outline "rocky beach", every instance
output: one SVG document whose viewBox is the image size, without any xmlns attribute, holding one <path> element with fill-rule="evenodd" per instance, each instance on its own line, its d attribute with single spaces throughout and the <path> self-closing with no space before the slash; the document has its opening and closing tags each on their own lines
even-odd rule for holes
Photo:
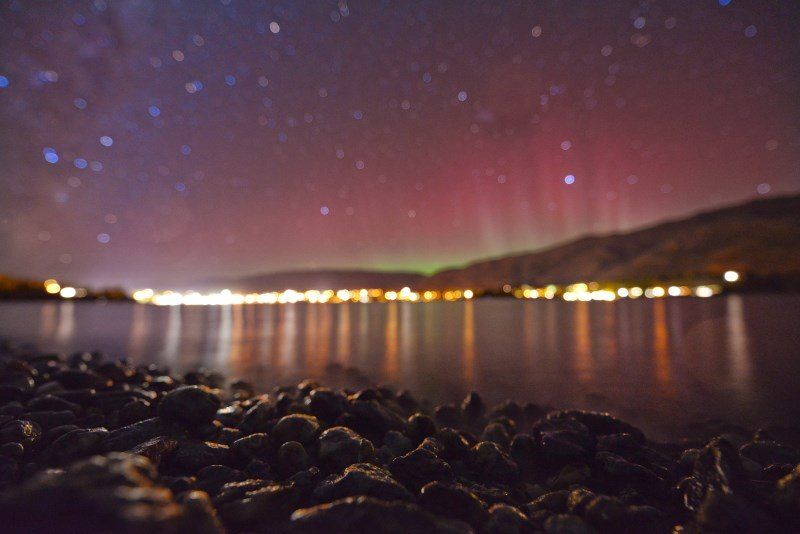
<svg viewBox="0 0 800 534">
<path fill-rule="evenodd" d="M 377 387 L 343 391 L 308 381 L 259 393 L 252 385 L 201 369 L 178 377 L 167 369 L 104 359 L 97 353 L 80 353 L 67 357 L 5 349 L 0 357 L 0 515 L 8 532 L 188 532 L 428 532 L 525 533 L 660 532 L 797 532 L 800 525 L 800 451 L 770 430 L 720 427 L 715 438 L 651 442 L 641 430 L 606 413 L 560 410 L 510 401 L 487 407 L 475 392 L 458 405 L 433 406 L 409 392 Z"/>
</svg>

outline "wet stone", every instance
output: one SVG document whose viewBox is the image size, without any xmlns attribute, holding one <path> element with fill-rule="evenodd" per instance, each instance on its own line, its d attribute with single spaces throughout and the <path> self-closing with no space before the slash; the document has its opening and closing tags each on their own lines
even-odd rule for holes
<svg viewBox="0 0 800 534">
<path fill-rule="evenodd" d="M 333 427 L 323 431 L 318 440 L 318 457 L 321 465 L 327 466 L 334 471 L 338 471 L 352 464 L 371 460 L 374 455 L 374 448 L 371 443 L 349 428 L 343 427 Z"/>
<path fill-rule="evenodd" d="M 587 521 L 598 528 L 605 529 L 610 529 L 619 528 L 624 521 L 627 511 L 626 505 L 620 500 L 616 498 L 604 495 L 600 495 L 591 499 L 585 506 L 583 514 Z"/>
<path fill-rule="evenodd" d="M 30 400 L 27 405 L 28 410 L 32 412 L 45 411 L 70 411 L 77 415 L 81 410 L 81 406 L 77 404 L 53 395 L 43 395 Z"/>
<path fill-rule="evenodd" d="M 44 431 L 55 427 L 74 423 L 78 420 L 73 412 L 68 410 L 62 411 L 48 411 L 28 412 L 22 415 L 21 418 L 37 423 Z"/>
<path fill-rule="evenodd" d="M 0 427 L 0 443 L 16 442 L 21 444 L 26 448 L 31 446 L 38 442 L 42 435 L 41 427 L 36 423 L 26 420 L 15 420 L 6 423 Z"/>
<path fill-rule="evenodd" d="M 348 466 L 340 476 L 333 476 L 321 482 L 314 491 L 314 495 L 321 503 L 351 496 L 364 495 L 384 500 L 413 500 L 411 493 L 393 479 L 390 473 L 386 470 L 370 464 L 361 463 Z"/>
<path fill-rule="evenodd" d="M 125 451 L 154 438 L 162 436 L 169 437 L 176 439 L 184 439 L 187 435 L 185 430 L 164 420 L 159 417 L 155 417 L 138 422 L 112 431 L 105 442 L 103 448 L 107 451 Z"/>
<path fill-rule="evenodd" d="M 134 399 L 123 405 L 118 414 L 118 423 L 122 426 L 130 425 L 150 417 L 151 413 L 151 404 L 147 401 L 140 399 Z"/>
<path fill-rule="evenodd" d="M 68 369 L 56 373 L 52 378 L 64 388 L 72 390 L 105 387 L 109 385 L 108 379 L 92 371 L 85 371 L 72 369 Z"/>
<path fill-rule="evenodd" d="M 505 450 L 509 448 L 511 439 L 505 426 L 499 423 L 490 423 L 485 427 L 480 439 L 482 441 L 489 441 L 493 442 Z"/>
<path fill-rule="evenodd" d="M 332 422 L 346 410 L 347 406 L 347 399 L 345 396 L 326 388 L 316 388 L 310 392 L 305 402 L 312 414 L 322 420 Z"/>
<path fill-rule="evenodd" d="M 436 432 L 436 425 L 432 418 L 424 414 L 417 413 L 412 415 L 408 419 L 408 436 L 414 441 L 418 443 L 427 437 L 434 435 Z"/>
<path fill-rule="evenodd" d="M 597 530 L 588 524 L 581 518 L 575 515 L 569 514 L 559 514 L 548 517 L 544 522 L 544 531 L 548 534 L 596 534 Z"/>
<path fill-rule="evenodd" d="M 102 443 L 110 433 L 104 428 L 94 428 L 92 429 L 77 429 L 66 433 L 51 443 L 44 454 L 52 465 L 62 465 L 91 455 L 99 451 Z"/>
<path fill-rule="evenodd" d="M 291 441 L 295 441 L 305 445 L 310 444 L 316 439 L 321 430 L 320 424 L 316 417 L 303 414 L 292 414 L 281 418 L 273 428 L 270 435 L 276 444 L 282 444 Z"/>
<path fill-rule="evenodd" d="M 221 533 L 209 511 L 194 509 L 190 512 L 181 504 L 174 500 L 172 492 L 156 484 L 156 474 L 152 465 L 143 457 L 121 453 L 113 453 L 105 456 L 97 456 L 71 465 L 64 470 L 43 472 L 32 478 L 12 492 L 4 494 L 0 500 L 0 515 L 4 518 L 3 528 L 10 532 L 171 532 L 192 531 L 197 534 Z M 210 525 L 199 529 L 200 524 Z"/>
<path fill-rule="evenodd" d="M 713 490 L 722 494 L 749 494 L 751 489 L 737 451 L 730 443 L 721 439 L 714 439 L 700 451 L 694 465 L 692 477 L 685 486 L 684 493 L 684 503 L 689 510 L 696 510 L 703 501 L 707 493 Z"/>
<path fill-rule="evenodd" d="M 769 440 L 764 440 L 745 443 L 739 450 L 741 456 L 752 460 L 763 466 L 774 464 L 795 464 L 800 463 L 800 452 L 794 448 L 782 445 L 777 442 Z"/>
<path fill-rule="evenodd" d="M 527 534 L 540 531 L 518 508 L 504 504 L 496 504 L 489 509 L 489 518 L 482 529 L 488 534 Z"/>
<path fill-rule="evenodd" d="M 446 484 L 438 482 L 432 482 L 422 487 L 419 496 L 419 504 L 424 508 L 432 513 L 463 521 L 477 528 L 488 518 L 485 505 L 477 496 L 464 486 L 459 484 Z"/>
<path fill-rule="evenodd" d="M 162 463 L 168 472 L 172 471 L 184 474 L 195 474 L 203 468 L 215 464 L 223 464 L 227 463 L 229 456 L 229 447 L 220 443 L 191 441 L 179 441 L 175 450 L 165 455 L 162 459 Z"/>
<path fill-rule="evenodd" d="M 200 470 L 197 474 L 197 482 L 194 489 L 203 491 L 211 495 L 216 495 L 223 486 L 229 483 L 244 481 L 247 477 L 243 472 L 224 465 L 210 465 Z"/>
<path fill-rule="evenodd" d="M 435 453 L 421 446 L 407 454 L 396 458 L 390 463 L 390 469 L 395 478 L 408 487 L 418 489 L 431 481 L 451 481 L 453 476 L 452 470 L 449 464 L 437 457 Z"/>
<path fill-rule="evenodd" d="M 549 492 L 533 500 L 527 507 L 530 511 L 547 510 L 556 513 L 563 513 L 567 511 L 567 503 L 571 492 L 568 490 L 561 490 L 557 491 Z"/>
<path fill-rule="evenodd" d="M 289 441 L 281 445 L 277 453 L 277 459 L 276 470 L 278 474 L 284 477 L 288 477 L 310 466 L 311 460 L 305 449 L 301 443 L 294 441 Z"/>
<path fill-rule="evenodd" d="M 235 440 L 230 447 L 233 457 L 240 462 L 246 462 L 265 453 L 269 445 L 269 439 L 266 433 L 254 433 Z"/>
<path fill-rule="evenodd" d="M 368 533 L 400 532 L 442 534 L 468 533 L 473 531 L 463 523 L 444 520 L 426 512 L 416 505 L 400 501 L 384 501 L 367 497 L 349 497 L 337 501 L 295 511 L 292 515 L 290 527 L 293 532 L 306 533 L 330 531 L 331 525 L 342 525 L 343 530 Z"/>
<path fill-rule="evenodd" d="M 300 493 L 293 485 L 270 484 L 264 487 L 247 492 L 240 498 L 220 506 L 218 511 L 225 525 L 230 527 L 234 530 L 252 530 L 256 528 L 263 530 L 270 525 L 280 520 L 287 519 L 297 507 L 300 502 Z"/>
<path fill-rule="evenodd" d="M 475 392 L 471 392 L 462 402 L 461 409 L 468 421 L 474 421 L 482 417 L 485 413 L 486 407 L 482 399 L 479 394 Z"/>
<path fill-rule="evenodd" d="M 155 465 L 159 465 L 163 456 L 170 453 L 176 449 L 178 445 L 178 441 L 169 437 L 159 436 L 139 444 L 130 449 L 131 453 L 141 455 L 149 459 Z"/>
<path fill-rule="evenodd" d="M 454 429 L 445 427 L 435 434 L 435 439 L 442 445 L 441 452 L 442 457 L 448 460 L 462 460 L 467 458 L 470 452 L 470 444 L 461 433 Z"/>
<path fill-rule="evenodd" d="M 167 393 L 158 404 L 158 413 L 160 417 L 168 421 L 176 422 L 185 425 L 197 425 L 212 422 L 221 403 L 219 397 L 207 388 L 196 386 L 183 386 Z"/>
<path fill-rule="evenodd" d="M 471 449 L 469 461 L 472 467 L 478 471 L 481 475 L 491 480 L 503 482 L 513 482 L 518 478 L 519 474 L 518 466 L 496 443 L 484 441 L 477 444 Z"/>
<path fill-rule="evenodd" d="M 435 420 L 440 426 L 447 427 L 457 427 L 461 426 L 462 420 L 462 413 L 460 409 L 452 405 L 440 405 L 435 410 Z"/>
</svg>

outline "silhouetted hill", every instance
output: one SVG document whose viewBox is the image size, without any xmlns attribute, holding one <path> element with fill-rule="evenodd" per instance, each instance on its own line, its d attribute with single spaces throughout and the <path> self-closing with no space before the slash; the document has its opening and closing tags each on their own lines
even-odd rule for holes
<svg viewBox="0 0 800 534">
<path fill-rule="evenodd" d="M 628 233 L 586 237 L 544 250 L 477 262 L 464 267 L 443 270 L 428 278 L 423 284 L 434 288 L 457 287 L 497 288 L 505 284 L 565 284 L 579 281 L 624 282 L 655 280 L 696 280 L 710 277 L 717 278 L 726 270 L 731 269 L 744 273 L 751 286 L 797 287 L 800 282 L 800 195 L 754 201 L 703 213 L 684 219 L 660 224 Z"/>
<path fill-rule="evenodd" d="M 219 279 L 207 283 L 213 289 L 228 288 L 241 291 L 262 291 L 287 289 L 396 288 L 407 286 L 418 289 L 474 288 L 480 290 L 499 290 L 504 284 L 521 285 L 567 284 L 582 281 L 645 283 L 649 281 L 689 281 L 718 280 L 724 271 L 731 269 L 744 273 L 746 287 L 800 288 L 800 195 L 764 199 L 702 213 L 685 219 L 667 222 L 627 233 L 585 237 L 543 250 L 480 261 L 461 267 L 442 270 L 428 277 L 418 273 L 341 270 L 282 272 L 235 279 Z"/>
</svg>

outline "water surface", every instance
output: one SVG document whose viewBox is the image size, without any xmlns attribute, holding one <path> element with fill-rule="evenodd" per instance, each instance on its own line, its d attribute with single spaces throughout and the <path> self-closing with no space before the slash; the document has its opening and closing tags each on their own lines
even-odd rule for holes
<svg viewBox="0 0 800 534">
<path fill-rule="evenodd" d="M 709 299 L 682 298 L 588 303 L 538 300 L 490 299 L 450 303 L 293 304 L 196 307 L 157 307 L 125 303 L 60 302 L 0 304 L 0 337 L 54 351 L 100 350 L 114 357 L 127 357 L 138 363 L 158 362 L 180 372 L 201 365 L 269 387 L 308 377 L 328 382 L 334 374 L 352 378 L 352 374 L 332 371 L 337 368 L 356 368 L 371 381 L 403 387 L 437 402 L 458 400 L 471 390 L 479 390 L 491 402 L 509 398 L 558 406 L 611 410 L 659 437 L 705 418 L 717 418 L 747 426 L 798 421 L 800 407 L 800 296 L 731 295 Z"/>
</svg>

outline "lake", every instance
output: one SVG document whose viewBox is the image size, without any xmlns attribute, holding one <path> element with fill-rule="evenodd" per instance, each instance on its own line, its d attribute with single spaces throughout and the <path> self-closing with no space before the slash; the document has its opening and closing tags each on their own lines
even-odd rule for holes
<svg viewBox="0 0 800 534">
<path fill-rule="evenodd" d="M 793 423 L 800 419 L 800 295 L 729 295 L 707 299 L 674 298 L 584 302 L 501 299 L 428 303 L 310 304 L 160 307 L 127 303 L 71 302 L 21 302 L 0 304 L 0 337 L 48 351 L 99 350 L 113 357 L 127 357 L 137 363 L 162 363 L 179 372 L 203 365 L 266 387 L 311 378 L 335 385 L 362 385 L 367 381 L 391 384 L 437 402 L 457 402 L 473 389 L 493 403 L 508 398 L 556 406 L 609 410 L 659 437 L 682 431 L 687 424 L 711 417 L 752 427 L 765 423 Z"/>
</svg>

